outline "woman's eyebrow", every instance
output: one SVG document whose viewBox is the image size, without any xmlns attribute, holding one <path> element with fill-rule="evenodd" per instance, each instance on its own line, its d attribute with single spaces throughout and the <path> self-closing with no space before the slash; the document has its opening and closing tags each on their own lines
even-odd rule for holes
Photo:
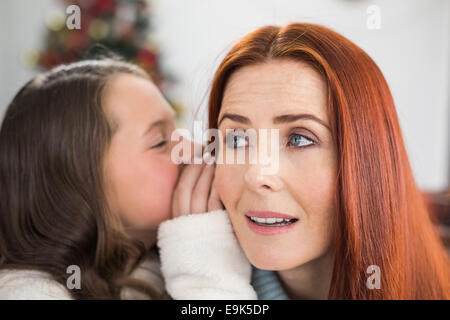
<svg viewBox="0 0 450 320">
<path fill-rule="evenodd" d="M 301 119 L 314 121 L 324 126 L 328 129 L 331 130 L 327 123 L 321 119 L 311 114 L 284 114 L 286 115 L 281 115 L 274 118 L 273 121 L 274 124 L 283 124 L 293 122 Z"/>
<path fill-rule="evenodd" d="M 251 121 L 246 117 L 241 115 L 228 113 L 224 113 L 218 123 L 218 125 L 225 119 L 227 118 L 233 121 L 245 124 L 251 124 Z"/>
<path fill-rule="evenodd" d="M 274 124 L 283 124 L 287 123 L 294 122 L 301 119 L 306 120 L 311 120 L 316 122 L 322 125 L 328 129 L 331 130 L 331 129 L 327 123 L 321 119 L 311 114 L 284 114 L 286 115 L 281 115 L 274 118 L 273 121 Z M 233 121 L 245 124 L 251 124 L 250 119 L 244 116 L 236 114 L 228 113 L 224 113 L 218 123 L 218 126 L 225 119 L 229 119 Z"/>
</svg>

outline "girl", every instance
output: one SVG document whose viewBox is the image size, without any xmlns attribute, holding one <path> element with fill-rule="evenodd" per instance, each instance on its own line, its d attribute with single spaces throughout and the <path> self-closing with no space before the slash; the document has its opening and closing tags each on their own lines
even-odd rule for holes
<svg viewBox="0 0 450 320">
<path fill-rule="evenodd" d="M 7 109 L 0 132 L 0 299 L 126 299 L 167 298 L 155 245 L 158 225 L 172 216 L 171 207 L 172 195 L 178 178 L 179 168 L 171 159 L 172 143 L 170 139 L 174 126 L 174 113 L 145 72 L 134 65 L 111 59 L 85 61 L 58 67 L 31 80 L 19 91 Z M 221 250 L 231 258 L 223 260 L 224 274 L 234 274 L 235 286 L 217 286 L 213 292 L 217 298 L 250 297 L 255 294 L 249 283 L 250 267 L 233 237 L 233 232 L 225 214 L 219 210 L 222 220 L 220 226 L 226 230 Z M 182 263 L 176 257 L 178 250 L 191 251 L 193 260 L 197 251 L 186 248 L 189 231 L 175 223 L 168 233 L 180 237 L 161 245 L 166 258 L 178 266 Z M 197 209 L 206 210 L 220 209 L 217 202 L 209 198 L 209 192 L 203 192 L 196 197 Z M 197 165 L 205 177 L 197 184 L 199 189 L 210 191 L 212 169 Z M 189 297 L 189 286 L 183 286 L 183 297 Z M 190 268 L 182 268 L 178 272 L 189 275 Z"/>
</svg>

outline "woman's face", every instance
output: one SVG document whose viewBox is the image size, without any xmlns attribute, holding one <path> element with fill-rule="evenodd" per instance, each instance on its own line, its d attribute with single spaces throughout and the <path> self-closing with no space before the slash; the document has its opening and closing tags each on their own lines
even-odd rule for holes
<svg viewBox="0 0 450 320">
<path fill-rule="evenodd" d="M 335 203 L 334 199 L 337 170 L 336 148 L 333 141 L 327 111 L 327 86 L 320 74 L 307 64 L 302 62 L 286 60 L 273 60 L 266 63 L 244 67 L 238 70 L 230 77 L 225 90 L 219 117 L 219 129 L 225 138 L 227 129 L 274 129 L 279 129 L 279 171 L 268 175 L 262 174 L 263 165 L 246 162 L 245 164 L 217 164 L 216 181 L 219 194 L 229 214 L 237 237 L 250 262 L 258 268 L 270 270 L 288 270 L 322 257 L 332 249 L 332 228 L 335 211 Z M 223 158 L 236 147 L 247 147 L 237 133 L 236 144 L 222 143 L 220 148 Z"/>
<path fill-rule="evenodd" d="M 174 119 L 175 113 L 162 96 L 156 86 L 148 80 L 130 74 L 122 74 L 111 78 L 105 90 L 103 100 L 104 108 L 108 118 L 115 129 L 109 148 L 105 156 L 105 176 L 108 202 L 113 212 L 119 215 L 129 232 L 137 236 L 149 244 L 154 243 L 157 226 L 162 222 L 170 218 L 172 192 L 178 176 L 178 167 L 172 162 L 170 157 L 172 146 L 170 140 L 171 134 L 175 127 Z"/>
</svg>

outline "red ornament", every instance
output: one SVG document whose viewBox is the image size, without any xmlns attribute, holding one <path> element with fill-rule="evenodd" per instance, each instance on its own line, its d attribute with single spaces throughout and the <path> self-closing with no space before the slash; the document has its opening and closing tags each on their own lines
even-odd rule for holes
<svg viewBox="0 0 450 320">
<path fill-rule="evenodd" d="M 150 67 L 155 65 L 157 61 L 157 57 L 154 52 L 151 51 L 145 48 L 141 48 L 138 53 L 138 58 L 137 56 L 139 63 L 140 63 L 145 66 Z"/>
<path fill-rule="evenodd" d="M 48 50 L 41 55 L 40 60 L 41 61 L 40 63 L 44 68 L 49 69 L 60 64 L 62 62 L 60 56 L 57 51 L 53 50 Z"/>
<path fill-rule="evenodd" d="M 98 13 L 111 13 L 115 10 L 116 2 L 115 0 L 98 0 L 94 3 L 93 7 L 93 10 Z"/>
</svg>

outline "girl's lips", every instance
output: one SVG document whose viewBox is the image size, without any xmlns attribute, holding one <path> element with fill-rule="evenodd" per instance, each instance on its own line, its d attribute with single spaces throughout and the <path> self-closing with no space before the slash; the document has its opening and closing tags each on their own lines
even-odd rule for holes
<svg viewBox="0 0 450 320">
<path fill-rule="evenodd" d="M 297 224 L 299 220 L 296 217 L 284 214 L 274 212 L 264 211 L 249 211 L 244 214 L 246 215 L 245 219 L 250 229 L 254 232 L 258 234 L 265 235 L 273 235 L 278 234 L 292 230 Z M 267 226 L 259 224 L 252 220 L 250 217 L 261 218 L 274 218 L 291 219 L 295 219 L 293 222 L 287 225 L 267 225 Z"/>
</svg>

